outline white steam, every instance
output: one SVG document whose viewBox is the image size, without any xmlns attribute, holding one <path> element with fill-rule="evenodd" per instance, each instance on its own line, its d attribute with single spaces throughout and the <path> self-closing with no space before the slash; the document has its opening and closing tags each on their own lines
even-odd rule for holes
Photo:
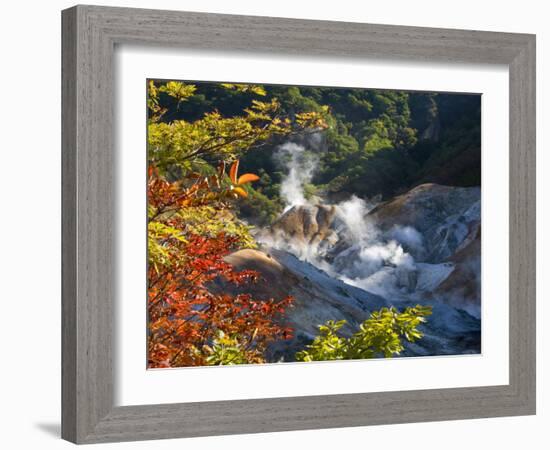
<svg viewBox="0 0 550 450">
<path fill-rule="evenodd" d="M 334 218 L 329 232 L 325 231 L 323 238 L 296 236 L 279 231 L 263 233 L 258 239 L 266 246 L 286 251 L 326 272 L 330 275 L 352 285 L 393 300 L 402 294 L 408 296 L 413 292 L 420 292 L 434 289 L 452 270 L 452 265 L 417 263 L 414 258 L 421 258 L 426 253 L 422 235 L 412 226 L 395 226 L 385 232 L 381 231 L 368 214 L 376 204 L 353 195 L 349 199 L 324 208 L 334 208 Z M 278 148 L 275 157 L 286 173 L 282 180 L 280 194 L 285 203 L 283 215 L 298 213 L 291 208 L 300 207 L 300 212 L 294 218 L 302 216 L 304 221 L 316 221 L 321 207 L 305 198 L 304 187 L 310 182 L 318 167 L 319 159 L 314 153 L 307 151 L 302 145 L 287 143 Z"/>
<path fill-rule="evenodd" d="M 394 225 L 387 234 L 388 238 L 394 239 L 405 247 L 409 253 L 413 254 L 418 258 L 424 257 L 426 252 L 425 250 L 423 236 L 414 228 L 410 226 L 406 226 Z"/>
<path fill-rule="evenodd" d="M 414 242 L 415 246 L 421 246 L 421 236 L 413 227 L 394 227 L 389 234 L 383 233 L 367 214 L 375 205 L 353 195 L 351 198 L 336 205 L 338 217 L 344 224 L 344 228 L 341 233 L 349 245 L 347 249 L 338 253 L 334 258 L 332 264 L 333 272 L 344 281 L 356 286 L 366 288 L 367 286 L 377 293 L 387 293 L 390 284 L 410 289 L 414 279 L 409 280 L 407 273 L 416 271 L 415 259 L 404 249 L 403 245 L 408 246 L 408 242 Z M 392 273 L 390 277 L 386 276 L 387 272 Z"/>
<path fill-rule="evenodd" d="M 376 205 L 369 204 L 364 200 L 354 195 L 351 198 L 336 205 L 337 217 L 345 224 L 346 228 L 345 232 L 350 240 L 354 242 L 361 242 L 372 241 L 376 239 L 379 233 L 377 229 L 367 218 L 367 213 Z"/>
<path fill-rule="evenodd" d="M 306 152 L 306 149 L 301 145 L 289 142 L 280 146 L 274 156 L 282 166 L 287 169 L 287 175 L 282 179 L 280 194 L 286 205 L 285 211 L 294 206 L 303 205 L 308 203 L 304 195 L 304 186 L 310 182 L 317 168 L 319 160 L 317 156 L 311 153 Z"/>
</svg>

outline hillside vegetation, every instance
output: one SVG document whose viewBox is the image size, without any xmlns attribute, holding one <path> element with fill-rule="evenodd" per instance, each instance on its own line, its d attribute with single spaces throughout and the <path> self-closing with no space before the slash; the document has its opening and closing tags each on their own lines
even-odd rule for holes
<svg viewBox="0 0 550 450">
<path fill-rule="evenodd" d="M 277 115 L 293 122 L 302 113 L 316 113 L 326 121 L 326 127 L 321 133 L 310 130 L 299 133 L 276 135 L 249 148 L 241 157 L 241 165 L 260 176 L 259 182 L 247 187 L 248 197 L 239 203 L 241 215 L 264 225 L 270 223 L 281 210 L 280 186 L 284 176 L 284 169 L 278 160 L 270 156 L 281 143 L 291 141 L 303 145 L 319 159 L 312 178 L 305 191 L 311 195 L 321 194 L 330 200 L 340 200 L 354 194 L 362 198 L 380 197 L 387 199 L 419 184 L 428 182 L 456 186 L 479 186 L 481 181 L 481 97 L 477 95 L 447 94 L 367 89 L 330 88 L 264 85 L 253 88 L 244 88 L 249 85 L 225 85 L 213 83 L 195 83 L 194 93 L 183 102 L 165 93 L 160 95 L 160 102 L 168 111 L 160 120 L 166 122 L 177 120 L 196 121 L 208 112 L 217 111 L 224 117 L 238 117 L 253 101 L 276 98 L 280 104 Z"/>
</svg>

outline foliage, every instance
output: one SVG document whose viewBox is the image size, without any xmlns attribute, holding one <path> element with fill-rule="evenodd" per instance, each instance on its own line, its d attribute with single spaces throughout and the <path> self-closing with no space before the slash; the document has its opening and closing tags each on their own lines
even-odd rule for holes
<svg viewBox="0 0 550 450">
<path fill-rule="evenodd" d="M 243 111 L 254 108 L 254 101 L 269 104 L 273 98 L 277 98 L 277 110 L 267 115 L 281 119 L 284 130 L 281 134 L 277 130 L 268 138 L 251 145 L 243 141 L 243 146 L 237 155 L 250 172 L 259 174 L 263 171 L 270 177 L 272 187 L 281 183 L 280 171 L 267 155 L 281 143 L 290 139 L 314 147 L 322 160 L 312 184 L 329 186 L 331 192 L 352 192 L 361 197 L 390 196 L 423 182 L 434 182 L 453 185 L 480 185 L 480 97 L 473 95 L 443 94 L 386 90 L 235 84 L 228 83 L 195 83 L 193 94 L 180 101 L 164 92 L 156 92 L 162 114 L 150 114 L 150 119 L 180 128 L 179 122 L 196 123 L 198 129 L 206 115 L 216 111 L 224 119 L 238 119 L 246 115 Z M 251 194 L 251 189 L 247 187 L 248 199 L 238 201 L 243 212 L 254 214 L 260 209 L 260 215 L 266 219 L 272 215 L 270 209 L 280 203 L 278 189 L 258 183 L 251 188 L 261 192 L 271 203 Z M 313 130 L 322 130 L 322 144 L 317 147 L 303 136 Z M 210 161 L 196 161 L 202 171 Z M 162 132 L 163 126 L 154 126 L 152 132 Z M 230 129 L 240 129 L 234 120 Z M 193 150 L 188 148 L 177 150 L 186 153 Z M 322 118 L 318 128 L 314 122 Z M 178 147 L 177 139 L 170 144 Z M 257 216 L 246 216 L 255 220 Z M 306 118 L 307 123 L 299 123 Z"/>
<path fill-rule="evenodd" d="M 212 346 L 205 345 L 204 347 L 208 355 L 205 362 L 209 365 L 229 365 L 244 364 L 248 363 L 250 359 L 246 354 L 246 343 L 241 342 L 238 336 L 226 336 L 223 331 L 219 330 L 214 340 Z"/>
<path fill-rule="evenodd" d="M 149 317 L 149 339 L 148 350 L 150 367 L 171 367 L 208 364 L 212 362 L 210 347 L 220 335 L 240 336 L 241 356 L 249 362 L 260 361 L 268 343 L 276 339 L 285 339 L 291 335 L 291 330 L 277 325 L 274 319 L 293 303 L 290 297 L 277 301 L 272 299 L 260 301 L 247 294 L 232 296 L 212 289 L 212 283 L 220 280 L 231 285 L 240 286 L 258 281 L 258 274 L 253 271 L 237 271 L 223 259 L 229 252 L 249 244 L 249 238 L 243 230 L 238 228 L 233 233 L 231 227 L 217 228 L 216 209 L 224 214 L 224 201 L 231 195 L 231 190 L 223 187 L 213 191 L 206 179 L 195 180 L 191 187 L 183 188 L 182 182 L 169 182 L 159 177 L 155 170 L 150 170 L 148 186 L 149 222 L 148 313 Z"/>
<path fill-rule="evenodd" d="M 221 83 L 221 86 L 229 90 L 234 90 L 241 93 L 252 93 L 261 96 L 266 96 L 266 91 L 264 87 L 260 85 L 244 84 L 239 84 Z"/>
<path fill-rule="evenodd" d="M 407 307 L 401 314 L 394 308 L 384 308 L 371 314 L 370 318 L 360 325 L 360 329 L 349 338 L 342 337 L 338 333 L 345 324 L 345 320 L 335 322 L 331 320 L 319 327 L 320 333 L 306 349 L 297 353 L 295 358 L 299 361 L 316 361 L 362 359 L 373 358 L 378 356 L 391 357 L 403 351 L 402 337 L 411 343 L 422 337 L 422 333 L 418 330 L 418 326 L 425 321 L 425 317 L 431 314 L 431 307 L 418 305 L 414 307 Z"/>
<path fill-rule="evenodd" d="M 192 122 L 184 120 L 177 120 L 170 122 L 160 122 L 160 111 L 166 111 L 158 105 L 158 96 L 155 100 L 149 102 L 154 106 L 148 128 L 148 148 L 149 162 L 163 172 L 174 168 L 184 173 L 193 169 L 193 163 L 210 163 L 214 161 L 235 159 L 252 147 L 260 144 L 275 135 L 289 135 L 299 130 L 320 129 L 325 126 L 322 115 L 315 113 L 296 113 L 294 124 L 289 118 L 281 118 L 278 113 L 281 106 L 275 97 L 267 101 L 252 100 L 250 107 L 244 108 L 242 116 L 224 117 L 216 110 L 208 112 L 201 118 Z M 188 99 L 192 90 L 181 87 L 170 89 L 180 102 Z M 155 88 L 149 92 L 161 92 L 162 88 Z M 154 94 L 150 93 L 151 98 L 155 99 Z"/>
<path fill-rule="evenodd" d="M 288 87 L 266 87 L 267 92 L 276 92 L 281 102 L 281 107 L 288 115 L 297 108 L 309 111 L 321 111 L 321 107 L 329 107 L 325 119 L 330 128 L 323 131 L 323 144 L 317 148 L 313 146 L 322 159 L 313 181 L 315 185 L 328 185 L 331 192 L 353 193 L 361 197 L 371 197 L 380 194 L 386 198 L 423 182 L 434 182 L 453 185 L 479 185 L 480 179 L 480 103 L 478 96 L 355 89 Z M 251 170 L 258 172 L 264 168 L 275 184 L 281 181 L 276 175 L 278 169 L 273 167 L 270 162 L 260 160 L 254 152 L 243 156 L 243 161 Z M 277 200 L 278 192 L 263 191 L 270 199 Z M 306 147 L 312 147 L 311 143 L 305 140 Z"/>
<path fill-rule="evenodd" d="M 237 206 L 239 215 L 248 218 L 249 222 L 262 226 L 271 224 L 278 216 L 282 208 L 282 202 L 279 202 L 277 196 L 273 201 L 260 190 L 249 187 L 247 187 L 247 198 L 238 202 Z"/>
<path fill-rule="evenodd" d="M 189 207 L 178 211 L 178 215 L 188 232 L 194 234 L 213 238 L 223 232 L 238 239 L 240 248 L 256 248 L 256 244 L 250 233 L 251 227 L 240 221 L 236 220 L 232 212 L 226 209 L 217 209 L 208 205 Z"/>
<path fill-rule="evenodd" d="M 152 368 L 218 364 L 262 363 L 269 342 L 292 337 L 292 329 L 279 325 L 278 319 L 292 304 L 293 298 L 273 299 L 257 299 L 246 292 L 246 287 L 258 281 L 259 273 L 249 270 L 238 271 L 224 259 L 230 252 L 255 246 L 249 227 L 234 215 L 235 202 L 248 196 L 249 185 L 260 180 L 255 173 L 239 174 L 239 156 L 277 135 L 290 135 L 295 132 L 324 128 L 324 122 L 320 114 L 297 114 L 294 121 L 280 116 L 278 99 L 253 100 L 240 116 L 224 117 L 219 111 L 213 110 L 194 120 L 168 120 L 180 107 L 196 98 L 196 86 L 180 82 L 156 83 L 152 80 L 149 84 L 148 156 L 149 164 L 147 189 L 148 209 L 148 366 Z M 261 86 L 221 85 L 228 91 L 262 96 L 266 94 Z M 244 288 L 245 293 L 230 295 L 231 287 Z"/>
<path fill-rule="evenodd" d="M 165 84 L 160 86 L 157 92 L 164 92 L 168 95 L 174 98 L 179 102 L 185 101 L 186 100 L 193 95 L 196 90 L 196 86 L 188 84 L 183 83 L 178 81 L 170 81 Z"/>
</svg>

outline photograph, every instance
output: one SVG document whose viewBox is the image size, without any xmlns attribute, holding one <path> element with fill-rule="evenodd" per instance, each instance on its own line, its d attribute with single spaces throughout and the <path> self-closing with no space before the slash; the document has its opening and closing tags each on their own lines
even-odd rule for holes
<svg viewBox="0 0 550 450">
<path fill-rule="evenodd" d="M 147 84 L 147 352 L 149 369 L 198 366 L 352 360 L 379 358 L 481 354 L 481 95 L 470 93 L 420 92 L 395 90 L 148 79 Z"/>
<path fill-rule="evenodd" d="M 449 8 L 431 0 L 383 2 L 209 1 L 103 1 L 98 4 L 33 1 L 4 3 L 2 28 L 3 142 L 2 174 L 4 335 L 1 448 L 66 450 L 72 445 L 92 445 L 94 450 L 181 449 L 224 450 L 333 450 L 340 446 L 417 450 L 518 449 L 548 441 L 550 337 L 544 325 L 550 318 L 550 308 L 541 307 L 550 294 L 550 237 L 548 157 L 550 105 L 550 30 L 544 2 L 459 2 Z"/>
</svg>

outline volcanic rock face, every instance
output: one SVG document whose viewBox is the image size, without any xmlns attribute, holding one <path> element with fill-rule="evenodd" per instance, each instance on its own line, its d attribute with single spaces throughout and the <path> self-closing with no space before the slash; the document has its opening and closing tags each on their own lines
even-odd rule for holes
<svg viewBox="0 0 550 450">
<path fill-rule="evenodd" d="M 345 319 L 348 323 L 342 332 L 349 336 L 368 316 L 370 310 L 387 306 L 387 302 L 380 297 L 349 285 L 328 275 L 310 264 L 300 260 L 290 253 L 274 249 L 269 254 L 256 250 L 245 249 L 229 255 L 226 260 L 239 270 L 251 269 L 260 273 L 260 281 L 240 288 L 225 285 L 223 290 L 237 293 L 241 291 L 250 293 L 259 300 L 280 299 L 290 295 L 295 299 L 292 306 L 281 323 L 291 326 L 295 331 L 295 336 L 292 340 L 274 344 L 270 350 L 270 359 L 275 361 L 284 357 L 285 361 L 292 360 L 297 349 L 302 348 L 304 342 L 310 342 L 318 333 L 318 325 L 330 320 L 340 320 Z"/>
<path fill-rule="evenodd" d="M 336 207 L 333 205 L 302 205 L 291 208 L 287 211 L 277 220 L 273 224 L 270 231 L 273 236 L 289 241 L 295 244 L 304 245 L 316 248 L 328 245 L 329 246 L 333 245 L 338 241 L 338 236 L 334 230 L 333 225 L 336 214 Z"/>
<path fill-rule="evenodd" d="M 390 230 L 396 226 L 407 227 L 412 227 L 422 236 L 426 251 L 426 255 L 413 255 L 426 261 L 433 262 L 440 262 L 450 257 L 463 245 L 474 240 L 480 225 L 480 211 L 481 207 L 480 188 L 476 187 L 470 188 L 452 187 L 433 184 L 424 184 L 418 186 L 410 191 L 374 208 L 369 214 L 382 230 Z M 415 253 L 416 249 L 410 248 L 411 253 Z"/>
<path fill-rule="evenodd" d="M 405 355 L 423 355 L 475 353 L 480 352 L 480 252 L 481 242 L 480 219 L 480 189 L 451 187 L 432 184 L 425 184 L 372 209 L 356 198 L 337 205 L 298 205 L 288 210 L 268 229 L 257 235 L 263 244 L 261 250 L 242 250 L 227 257 L 227 261 L 240 269 L 254 269 L 261 273 L 261 281 L 246 289 L 260 299 L 281 298 L 292 294 L 295 306 L 286 314 L 285 323 L 295 328 L 295 336 L 292 341 L 280 342 L 272 346 L 269 360 L 291 360 L 296 351 L 318 334 L 317 326 L 329 320 L 347 320 L 343 333 L 350 336 L 371 312 L 385 306 L 394 306 L 400 309 L 419 303 L 433 306 L 433 314 L 423 328 L 425 337 L 414 344 L 407 344 Z"/>
<path fill-rule="evenodd" d="M 454 264 L 454 269 L 448 277 L 438 285 L 434 292 L 434 297 L 438 298 L 456 307 L 464 310 L 476 317 L 480 318 L 481 292 L 481 229 L 478 227 L 474 238 L 465 240 L 465 244 L 459 247 L 457 251 L 449 260 Z"/>
<path fill-rule="evenodd" d="M 447 276 L 429 290 L 440 301 L 449 303 L 468 312 L 476 317 L 480 317 L 481 231 L 481 206 L 480 187 L 464 188 L 424 184 L 373 209 L 369 214 L 376 222 L 381 229 L 390 231 L 396 227 L 412 227 L 421 235 L 423 245 L 421 249 L 408 245 L 405 238 L 402 243 L 405 249 L 418 261 L 433 264 L 445 264 L 452 269 Z"/>
</svg>

